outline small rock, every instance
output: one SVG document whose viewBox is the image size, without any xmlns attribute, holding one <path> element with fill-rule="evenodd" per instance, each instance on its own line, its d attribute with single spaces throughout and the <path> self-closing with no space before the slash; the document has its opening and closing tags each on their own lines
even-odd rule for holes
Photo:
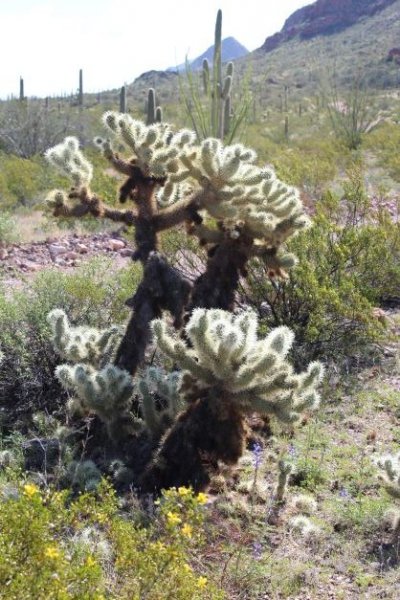
<svg viewBox="0 0 400 600">
<path fill-rule="evenodd" d="M 132 256 L 134 252 L 132 249 L 128 248 L 124 248 L 120 250 L 119 254 L 123 257 L 130 257 Z"/>
<path fill-rule="evenodd" d="M 70 251 L 64 255 L 64 258 L 67 260 L 75 260 L 79 258 L 79 256 L 78 252 L 72 251 Z"/>
<path fill-rule="evenodd" d="M 55 258 L 68 252 L 68 250 L 65 246 L 54 244 L 50 244 L 48 247 L 50 253 L 54 261 Z"/>
<path fill-rule="evenodd" d="M 107 243 L 106 245 L 109 250 L 115 251 L 122 250 L 126 245 L 124 241 L 117 239 L 110 239 Z"/>
<path fill-rule="evenodd" d="M 24 263 L 26 269 L 30 270 L 28 271 L 36 272 L 40 270 L 42 268 L 40 264 L 32 262 L 28 262 Z"/>
<path fill-rule="evenodd" d="M 84 244 L 82 243 L 78 243 L 76 246 L 75 250 L 81 254 L 85 254 L 89 252 L 89 248 Z"/>
<path fill-rule="evenodd" d="M 8 257 L 8 253 L 7 249 L 3 248 L 0 248 L 0 260 L 3 260 Z"/>
</svg>

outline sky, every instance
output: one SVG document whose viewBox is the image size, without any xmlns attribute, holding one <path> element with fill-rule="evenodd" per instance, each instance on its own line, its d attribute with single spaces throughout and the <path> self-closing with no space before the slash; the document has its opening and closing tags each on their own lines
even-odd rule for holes
<svg viewBox="0 0 400 600">
<path fill-rule="evenodd" d="M 311 0 L 201 0 L 194 2 L 186 0 L 59 0 L 0 0 L 0 99 L 19 94 L 19 78 L 23 76 L 26 96 L 49 96 L 75 92 L 78 85 L 79 69 L 83 69 L 84 92 L 93 92 L 120 87 L 125 83 L 130 83 L 143 72 L 155 69 L 164 69 L 184 62 L 186 54 L 193 59 L 212 45 L 217 10 L 221 7 L 223 14 L 223 37 L 233 36 L 251 51 L 260 47 L 266 37 L 280 30 L 286 18 L 297 9 L 311 2 Z"/>
</svg>

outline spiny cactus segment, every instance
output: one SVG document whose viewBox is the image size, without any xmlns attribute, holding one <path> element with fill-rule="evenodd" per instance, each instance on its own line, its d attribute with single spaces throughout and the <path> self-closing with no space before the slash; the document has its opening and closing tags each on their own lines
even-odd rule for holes
<svg viewBox="0 0 400 600">
<path fill-rule="evenodd" d="M 155 367 L 149 367 L 137 384 L 137 390 L 141 397 L 141 402 L 140 406 L 142 415 L 148 429 L 155 437 L 160 437 L 166 428 L 172 424 L 177 414 L 184 408 L 185 404 L 180 395 L 179 390 L 181 375 L 178 371 L 167 374 L 163 369 Z"/>
<path fill-rule="evenodd" d="M 396 499 L 400 499 L 400 452 L 394 455 L 388 454 L 382 456 L 377 459 L 376 463 L 379 469 L 380 469 L 379 478 L 389 495 Z"/>
<path fill-rule="evenodd" d="M 48 320 L 52 330 L 52 342 L 56 350 L 61 357 L 71 362 L 87 363 L 93 366 L 101 366 L 109 362 L 118 343 L 121 336 L 119 328 L 114 326 L 104 330 L 100 330 L 86 326 L 76 327 L 72 327 L 64 310 L 56 309 L 49 313 Z"/>
<path fill-rule="evenodd" d="M 258 320 L 255 313 L 249 310 L 236 315 L 217 309 L 195 309 L 186 327 L 186 333 L 190 346 L 174 333 L 169 331 L 164 321 L 156 319 L 153 323 L 153 330 L 160 349 L 168 356 L 184 371 L 182 386 L 182 392 L 190 398 L 193 393 L 198 396 L 198 387 L 207 388 L 214 391 L 216 400 L 220 397 L 226 398 L 242 412 L 275 415 L 282 423 L 292 423 L 298 421 L 305 410 L 314 410 L 319 404 L 319 396 L 316 389 L 322 378 L 323 372 L 322 364 L 315 362 L 311 363 L 305 373 L 295 374 L 293 368 L 286 359 L 294 338 L 292 331 L 286 327 L 279 327 L 273 330 L 263 339 L 257 339 Z"/>
<path fill-rule="evenodd" d="M 46 159 L 61 172 L 72 180 L 74 186 L 78 188 L 85 187 L 89 187 L 93 176 L 93 168 L 90 162 L 83 155 L 79 148 L 79 141 L 75 136 L 66 137 L 63 142 L 48 150 L 45 154 Z"/>
<path fill-rule="evenodd" d="M 97 414 L 107 426 L 111 437 L 122 436 L 125 431 L 135 430 L 139 425 L 131 411 L 134 386 L 132 378 L 128 372 L 110 364 L 117 344 L 120 338 L 118 328 L 112 327 L 103 331 L 87 327 L 72 327 L 64 311 L 56 309 L 49 314 L 48 319 L 53 331 L 53 344 L 58 353 L 65 359 L 75 364 L 71 365 L 65 364 L 56 367 L 56 375 L 63 387 L 74 392 L 75 396 L 70 401 L 68 406 L 71 412 L 79 414 L 90 412 Z"/>
</svg>

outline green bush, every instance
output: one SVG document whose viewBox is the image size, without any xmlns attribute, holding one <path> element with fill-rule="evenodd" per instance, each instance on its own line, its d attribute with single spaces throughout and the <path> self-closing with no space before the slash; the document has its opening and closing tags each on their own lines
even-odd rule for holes
<svg viewBox="0 0 400 600">
<path fill-rule="evenodd" d="M 288 244 L 289 250 L 297 255 L 299 262 L 286 281 L 270 280 L 266 268 L 254 266 L 250 271 L 249 285 L 244 291 L 246 299 L 253 305 L 260 306 L 267 327 L 283 324 L 290 326 L 296 333 L 296 359 L 300 364 L 323 355 L 337 359 L 358 355 L 373 342 L 379 340 L 384 329 L 373 309 L 382 301 L 396 293 L 400 286 L 400 228 L 384 210 L 377 212 L 374 219 L 371 200 L 366 196 L 361 179 L 361 172 L 357 169 L 351 173 L 342 198 L 327 191 L 317 205 L 312 228 L 300 234 Z"/>
<path fill-rule="evenodd" d="M 19 237 L 16 220 L 8 213 L 0 213 L 0 245 L 4 245 L 17 242 L 19 241 Z"/>
<path fill-rule="evenodd" d="M 133 522 L 119 512 L 117 498 L 108 484 L 102 483 L 96 495 L 83 494 L 71 500 L 67 492 L 41 491 L 34 483 L 16 484 L 11 482 L 0 488 L 0 581 L 1 597 L 5 600 L 48 600 L 102 600 L 108 599 L 129 600 L 172 598 L 182 600 L 222 599 L 223 595 L 204 574 L 196 573 L 190 563 L 201 542 L 203 527 L 203 494 L 196 496 L 187 488 L 171 491 L 162 498 L 153 524 L 147 527 Z"/>
<path fill-rule="evenodd" d="M 111 260 L 95 259 L 87 263 L 72 274 L 52 270 L 42 271 L 28 287 L 25 283 L 22 289 L 11 293 L 6 287 L 0 288 L 0 346 L 4 354 L 4 359 L 0 367 L 0 404 L 2 408 L 1 418 L 6 427 L 11 421 L 16 428 L 18 419 L 23 419 L 37 410 L 45 409 L 51 412 L 64 404 L 65 395 L 54 376 L 54 370 L 58 362 L 50 341 L 48 325 L 46 318 L 48 313 L 55 307 L 59 307 L 67 311 L 75 323 L 96 324 L 102 327 L 120 321 L 128 315 L 128 310 L 124 304 L 125 299 L 134 292 L 141 269 L 135 265 L 117 272 L 111 268 Z"/>
</svg>

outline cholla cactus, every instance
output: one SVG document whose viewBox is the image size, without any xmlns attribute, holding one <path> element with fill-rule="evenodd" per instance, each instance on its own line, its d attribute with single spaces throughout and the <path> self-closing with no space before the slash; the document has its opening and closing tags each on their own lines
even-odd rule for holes
<svg viewBox="0 0 400 600">
<path fill-rule="evenodd" d="M 298 515 L 291 518 L 288 523 L 290 528 L 292 532 L 305 538 L 316 537 L 320 534 L 320 529 L 314 524 L 311 521 L 307 516 L 302 515 Z"/>
<path fill-rule="evenodd" d="M 114 326 L 104 330 L 100 330 L 86 326 L 78 327 L 72 327 L 65 312 L 59 309 L 56 309 L 50 312 L 47 319 L 52 329 L 52 342 L 56 350 L 61 357 L 71 362 L 87 363 L 93 366 L 102 366 L 110 362 L 121 334 L 119 328 Z"/>
<path fill-rule="evenodd" d="M 276 416 L 283 424 L 298 421 L 304 411 L 318 407 L 319 397 L 315 389 L 321 379 L 323 370 L 319 363 L 311 363 L 306 373 L 296 374 L 286 358 L 293 341 L 293 333 L 284 326 L 276 329 L 263 339 L 257 339 L 257 317 L 253 311 L 245 311 L 235 316 L 223 310 L 195 309 L 185 329 L 187 344 L 175 333 L 169 331 L 164 321 L 156 319 L 153 323 L 153 330 L 160 349 L 183 370 L 180 392 L 189 404 L 166 434 L 159 449 L 141 482 L 144 490 L 152 491 L 166 487 L 191 484 L 197 490 L 205 488 L 210 479 L 209 470 L 220 461 L 226 464 L 235 464 L 243 453 L 246 430 L 244 419 L 246 413 L 258 413 Z M 289 470 L 283 469 L 285 481 L 280 487 L 282 496 Z M 208 465 L 203 460 L 207 457 Z"/>
<path fill-rule="evenodd" d="M 380 479 L 382 483 L 389 495 L 396 499 L 400 499 L 400 452 L 395 455 L 388 454 L 382 456 L 377 459 L 376 463 L 380 470 Z"/>
<path fill-rule="evenodd" d="M 79 188 L 83 186 L 89 187 L 93 174 L 93 168 L 90 162 L 87 160 L 79 149 L 79 142 L 77 138 L 71 136 L 66 138 L 62 143 L 48 150 L 45 154 L 45 156 L 49 162 L 65 175 L 71 179 L 74 185 Z"/>
<path fill-rule="evenodd" d="M 147 126 L 141 121 L 132 119 L 129 115 L 111 111 L 104 114 L 103 121 L 109 132 L 117 142 L 125 145 L 133 153 L 136 166 L 140 168 L 144 176 L 164 177 L 168 174 L 176 174 L 179 169 L 179 164 L 176 160 L 180 152 L 193 144 L 195 137 L 193 133 L 185 130 L 174 135 L 168 124 L 156 123 Z M 107 154 L 110 148 L 110 143 L 97 137 L 95 142 Z"/>
<path fill-rule="evenodd" d="M 102 477 L 101 473 L 92 460 L 86 460 L 82 462 L 78 461 L 73 461 L 68 464 L 65 476 L 66 482 L 76 490 L 83 491 L 94 491 L 99 485 Z"/>
<path fill-rule="evenodd" d="M 286 492 L 289 479 L 290 475 L 293 471 L 293 465 L 286 461 L 280 460 L 278 464 L 279 474 L 278 479 L 278 483 L 277 488 L 275 494 L 275 499 L 277 503 L 282 503 L 285 497 Z"/>
<path fill-rule="evenodd" d="M 198 386 L 216 390 L 222 396 L 226 397 L 243 413 L 257 412 L 276 416 L 281 422 L 290 423 L 298 421 L 304 411 L 315 409 L 319 403 L 319 396 L 316 389 L 322 378 L 323 370 L 321 363 L 312 362 L 305 373 L 296 374 L 286 358 L 293 342 L 294 334 L 286 327 L 280 327 L 273 330 L 263 339 L 257 339 L 258 320 L 254 311 L 245 311 L 236 316 L 221 310 L 195 309 L 186 327 L 186 332 L 192 346 L 189 347 L 173 333 L 169 333 L 165 321 L 157 320 L 153 323 L 153 330 L 159 346 L 164 353 L 175 361 L 184 370 L 183 389 L 188 394 L 196 393 Z"/>
<path fill-rule="evenodd" d="M 379 478 L 389 495 L 393 498 L 399 500 L 400 498 L 400 451 L 398 454 L 394 455 L 387 454 L 380 457 L 375 461 L 380 470 Z M 390 520 L 394 535 L 394 540 L 397 542 L 400 537 L 400 510 L 394 507 L 390 512 Z"/>
<path fill-rule="evenodd" d="M 72 327 L 64 311 L 56 309 L 49 314 L 48 319 L 53 331 L 53 344 L 58 353 L 69 362 L 78 363 L 73 365 L 64 364 L 56 367 L 56 376 L 66 389 L 73 391 L 74 396 L 70 401 L 68 406 L 71 413 L 84 414 L 92 411 L 106 424 L 111 438 L 118 439 L 134 431 L 139 427 L 139 423 L 131 412 L 134 386 L 132 377 L 124 370 L 120 369 L 111 363 L 115 349 L 120 337 L 118 328 L 114 327 L 101 331 L 94 328 L 84 327 Z"/>
<path fill-rule="evenodd" d="M 148 429 L 154 437 L 160 437 L 167 427 L 171 425 L 179 412 L 186 406 L 179 393 L 179 388 L 181 376 L 180 372 L 173 372 L 168 374 L 162 369 L 155 367 L 149 367 L 137 384 L 137 390 L 141 397 L 141 402 L 140 406 L 142 415 Z M 157 399 L 159 405 L 157 408 Z"/>
</svg>

